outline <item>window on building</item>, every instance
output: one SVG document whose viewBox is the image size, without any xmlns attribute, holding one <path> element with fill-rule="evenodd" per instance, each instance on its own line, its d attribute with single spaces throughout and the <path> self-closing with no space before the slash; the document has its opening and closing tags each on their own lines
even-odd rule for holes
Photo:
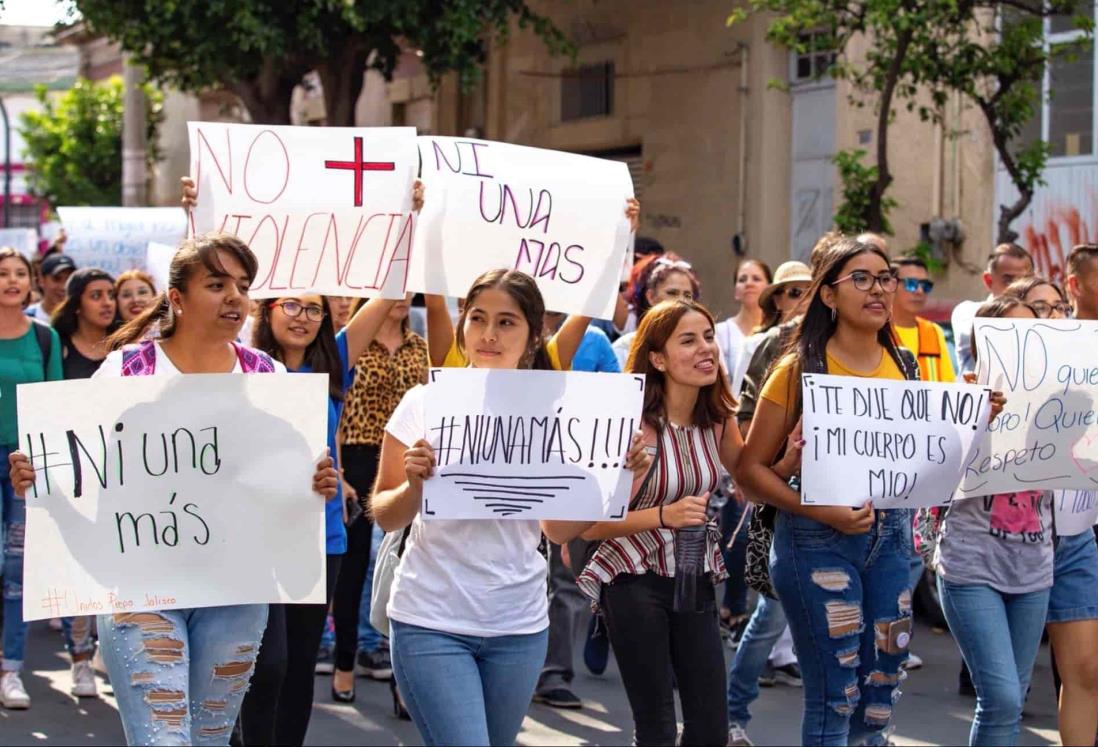
<svg viewBox="0 0 1098 747">
<path fill-rule="evenodd" d="M 591 117 L 608 116 L 612 114 L 615 67 L 614 62 L 608 61 L 601 63 L 581 66 L 564 72 L 561 79 L 561 122 L 572 121 Z"/>
<path fill-rule="evenodd" d="M 799 82 L 815 80 L 823 77 L 834 62 L 836 57 L 835 51 L 831 47 L 824 32 L 813 32 L 801 35 L 802 51 L 795 53 L 793 68 L 793 82 Z"/>
</svg>

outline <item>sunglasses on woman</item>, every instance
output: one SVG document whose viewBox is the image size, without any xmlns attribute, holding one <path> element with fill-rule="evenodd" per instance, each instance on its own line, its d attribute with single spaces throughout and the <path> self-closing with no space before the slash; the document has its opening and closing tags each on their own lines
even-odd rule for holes
<svg viewBox="0 0 1098 747">
<path fill-rule="evenodd" d="M 799 299 L 806 294 L 807 290 L 799 287 L 789 287 L 777 291 L 774 295 L 778 297 L 788 296 L 790 299 L 795 300 Z"/>
</svg>

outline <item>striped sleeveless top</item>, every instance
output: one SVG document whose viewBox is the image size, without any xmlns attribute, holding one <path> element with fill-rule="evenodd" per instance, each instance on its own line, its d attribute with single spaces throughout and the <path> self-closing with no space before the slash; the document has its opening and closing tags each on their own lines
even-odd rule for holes
<svg viewBox="0 0 1098 747">
<path fill-rule="evenodd" d="M 639 510 L 672 503 L 686 496 L 703 494 L 719 487 L 724 470 L 720 463 L 716 428 L 681 427 L 667 423 L 659 432 L 659 457 L 652 467 L 654 471 L 644 488 L 631 502 L 629 510 Z M 602 585 L 610 583 L 621 573 L 642 574 L 650 572 L 667 577 L 675 576 L 674 529 L 657 528 L 632 535 L 602 541 L 576 581 L 582 592 L 595 603 L 599 602 Z M 720 546 L 720 533 L 715 518 L 707 524 L 707 543 L 704 568 L 715 584 L 727 577 Z"/>
</svg>

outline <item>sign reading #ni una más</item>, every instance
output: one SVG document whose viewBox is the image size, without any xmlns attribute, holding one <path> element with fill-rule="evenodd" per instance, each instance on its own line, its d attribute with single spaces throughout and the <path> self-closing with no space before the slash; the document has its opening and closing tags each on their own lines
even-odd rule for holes
<svg viewBox="0 0 1098 747">
<path fill-rule="evenodd" d="M 22 385 L 18 388 L 19 448 L 27 454 L 36 471 L 36 483 L 27 493 L 23 594 L 25 620 L 63 616 L 256 603 L 323 603 L 325 557 L 324 500 L 312 491 L 312 475 L 326 445 L 327 377 L 307 374 L 220 374 L 92 379 Z"/>
<path fill-rule="evenodd" d="M 640 429 L 645 377 L 631 374 L 459 368 L 432 369 L 425 400 L 426 437 L 436 452 L 436 474 L 425 482 L 422 514 L 425 519 L 510 519 L 623 520 L 630 496 L 633 475 L 624 467 L 633 434 Z"/>
<path fill-rule="evenodd" d="M 1092 490 L 1098 488 L 1098 414 L 1095 399 L 1098 389 L 1098 321 L 1026 319 L 977 318 L 974 325 L 978 381 L 1004 392 L 1007 401 L 1003 411 L 990 426 L 990 439 L 967 462 L 961 491 L 967 496 L 1040 489 Z"/>
<path fill-rule="evenodd" d="M 802 376 L 803 432 L 806 442 L 802 456 L 802 505 L 861 506 L 871 500 L 876 508 L 916 508 L 948 503 L 959 486 L 964 468 L 981 439 L 986 438 L 991 390 L 970 385 L 811 374 Z"/>
<path fill-rule="evenodd" d="M 249 295 L 259 298 L 310 293 L 346 296 L 404 298 L 414 233 L 411 192 L 418 163 L 414 128 L 326 128 L 189 122 L 191 171 L 200 195 L 192 214 L 194 232 L 228 231 L 246 242 L 259 259 L 260 269 Z"/>
<path fill-rule="evenodd" d="M 536 280 L 549 310 L 612 319 L 624 260 L 630 242 L 630 229 L 625 213 L 627 198 L 634 196 L 632 181 L 625 163 L 575 154 L 490 141 L 448 137 L 420 136 L 419 143 L 426 198 L 416 239 L 417 261 L 413 263 L 409 285 L 414 290 L 462 298 L 476 277 L 487 270 L 506 268 L 524 271 Z"/>
</svg>

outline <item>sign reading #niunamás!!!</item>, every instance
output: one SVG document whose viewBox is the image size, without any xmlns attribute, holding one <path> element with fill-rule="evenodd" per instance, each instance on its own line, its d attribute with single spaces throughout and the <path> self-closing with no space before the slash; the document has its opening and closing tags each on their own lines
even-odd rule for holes
<svg viewBox="0 0 1098 747">
<path fill-rule="evenodd" d="M 259 259 L 260 269 L 250 295 L 261 298 L 310 293 L 346 296 L 404 298 L 415 229 L 411 192 L 418 163 L 414 128 L 326 128 L 189 122 L 191 175 L 196 181 L 199 197 L 192 215 L 194 233 L 226 230 L 246 242 Z"/>
<path fill-rule="evenodd" d="M 957 489 L 965 467 L 982 439 L 986 440 L 991 390 L 980 386 L 812 374 L 802 376 L 803 434 L 806 442 L 802 456 L 802 504 L 860 506 L 871 500 L 876 508 L 916 508 L 948 503 Z"/>
<path fill-rule="evenodd" d="M 990 425 L 990 438 L 967 463 L 961 490 L 966 496 L 1039 489 L 1095 490 L 1098 486 L 1098 352 L 1098 321 L 1029 319 L 977 318 L 974 325 L 978 381 L 1003 391 L 1008 401 L 1001 415 Z"/>
<path fill-rule="evenodd" d="M 416 260 L 411 268 L 410 287 L 423 292 L 462 297 L 479 274 L 500 267 L 524 271 L 536 280 L 549 310 L 609 319 L 613 314 L 624 260 L 630 244 L 630 226 L 625 214 L 626 200 L 634 195 L 632 181 L 625 163 L 575 154 L 491 141 L 448 137 L 420 136 L 419 143 L 426 200 L 416 237 Z"/>
<path fill-rule="evenodd" d="M 327 377 L 319 374 L 219 374 L 92 379 L 20 385 L 18 391 L 19 448 L 28 456 L 37 474 L 34 486 L 28 490 L 23 591 L 25 620 L 65 616 L 254 603 L 323 603 L 325 558 L 324 499 L 312 492 L 312 476 L 326 446 Z"/>
</svg>

